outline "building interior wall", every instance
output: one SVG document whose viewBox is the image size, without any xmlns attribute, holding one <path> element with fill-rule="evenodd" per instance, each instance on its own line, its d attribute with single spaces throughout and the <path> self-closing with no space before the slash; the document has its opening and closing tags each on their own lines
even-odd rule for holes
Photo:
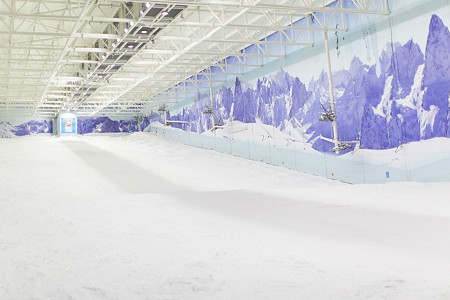
<svg viewBox="0 0 450 300">
<path fill-rule="evenodd" d="M 350 30 L 329 32 L 330 55 L 339 140 L 351 147 L 338 154 L 330 152 L 333 147 L 333 132 L 331 123 L 321 121 L 320 116 L 330 108 L 330 100 L 323 32 L 319 31 L 312 33 L 285 32 L 296 41 L 312 40 L 315 47 L 266 46 L 265 52 L 283 54 L 283 58 L 264 57 L 248 58 L 246 62 L 260 64 L 260 69 L 239 66 L 237 57 L 228 57 L 227 61 L 237 65 L 228 71 L 243 74 L 239 76 L 224 75 L 217 69 L 216 77 L 224 80 L 224 84 L 211 86 L 207 83 L 191 87 L 198 92 L 195 97 L 183 99 L 163 114 L 155 112 L 139 120 L 119 120 L 107 116 L 78 119 L 78 133 L 134 132 L 143 129 L 198 146 L 353 183 L 370 182 L 406 181 L 410 180 L 429 181 L 450 180 L 449 138 L 450 134 L 450 58 L 448 54 L 450 47 L 450 1 L 389 1 L 390 14 L 386 16 L 349 15 L 343 20 Z M 26 121 L 12 118 L 0 122 L 1 137 L 19 136 L 53 132 L 51 120 L 36 120 Z M 326 20 L 338 29 L 344 26 L 340 18 Z M 282 34 L 276 33 L 266 38 L 275 41 L 284 39 Z M 242 51 L 249 53 L 261 50 L 252 45 Z M 159 125 L 154 121 L 171 124 L 170 128 Z M 214 114 L 204 113 L 209 106 Z"/>
</svg>

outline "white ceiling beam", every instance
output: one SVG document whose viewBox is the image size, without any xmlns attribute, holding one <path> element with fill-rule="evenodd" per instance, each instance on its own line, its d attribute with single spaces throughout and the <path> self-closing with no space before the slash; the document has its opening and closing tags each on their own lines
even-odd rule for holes
<svg viewBox="0 0 450 300">
<path fill-rule="evenodd" d="M 57 80 L 55 80 L 59 70 L 62 66 L 63 62 L 66 58 L 67 53 L 70 47 L 73 47 L 73 43 L 74 43 L 76 39 L 73 35 L 74 35 L 81 29 L 82 29 L 85 24 L 83 21 L 83 18 L 91 13 L 94 8 L 95 2 L 94 0 L 86 0 L 83 8 L 79 16 L 79 20 L 75 23 L 70 34 L 70 37 L 66 39 L 63 51 L 61 52 L 58 59 L 55 64 L 51 75 L 46 86 L 45 87 L 42 94 L 41 99 L 37 104 L 35 110 L 34 115 L 39 107 L 44 101 L 45 97 L 49 90 L 52 82 L 60 82 Z M 65 83 L 68 81 L 61 81 L 61 83 Z"/>
<path fill-rule="evenodd" d="M 167 4 L 184 5 L 188 6 L 192 5 L 200 7 L 207 7 L 213 10 L 229 9 L 242 10 L 262 9 L 301 12 L 336 12 L 350 14 L 388 14 L 389 12 L 383 4 L 387 0 L 380 0 L 367 2 L 365 3 L 377 4 L 381 5 L 380 9 L 371 9 L 368 7 L 357 6 L 353 8 L 337 7 L 338 8 L 328 6 L 337 1 L 335 0 L 329 0 L 313 1 L 312 5 L 299 4 L 299 1 L 294 1 L 295 4 L 282 4 L 268 3 L 260 1 L 256 3 L 252 1 L 228 1 L 206 0 L 200 0 L 195 2 L 183 0 L 155 0 L 151 3 L 162 4 Z M 133 0 L 128 2 L 142 3 L 146 3 L 146 0 Z M 108 2 L 119 2 L 122 0 L 108 0 Z"/>
</svg>

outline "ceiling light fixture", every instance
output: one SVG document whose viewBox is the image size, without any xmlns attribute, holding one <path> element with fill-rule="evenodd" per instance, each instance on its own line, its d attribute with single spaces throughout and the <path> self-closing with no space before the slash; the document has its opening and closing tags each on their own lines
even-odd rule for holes
<svg viewBox="0 0 450 300">
<path fill-rule="evenodd" d="M 168 11 L 165 10 L 161 12 L 161 15 L 166 16 L 169 14 Z"/>
<path fill-rule="evenodd" d="M 148 2 L 144 5 L 148 8 L 150 7 L 150 3 Z"/>
</svg>

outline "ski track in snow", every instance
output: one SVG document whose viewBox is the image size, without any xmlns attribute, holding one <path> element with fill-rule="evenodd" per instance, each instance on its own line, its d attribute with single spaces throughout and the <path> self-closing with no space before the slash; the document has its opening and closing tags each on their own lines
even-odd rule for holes
<svg viewBox="0 0 450 300">
<path fill-rule="evenodd" d="M 450 205 L 448 198 L 449 183 L 422 184 L 418 183 L 402 183 L 379 185 L 349 185 L 211 151 L 186 146 L 146 133 L 127 135 L 92 135 L 63 138 L 36 136 L 0 140 L 0 165 L 0 299 L 338 299 L 450 299 Z"/>
</svg>

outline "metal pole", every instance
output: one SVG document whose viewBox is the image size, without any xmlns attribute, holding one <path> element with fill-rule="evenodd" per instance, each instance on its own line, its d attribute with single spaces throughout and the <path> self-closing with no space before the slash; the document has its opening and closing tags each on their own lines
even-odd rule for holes
<svg viewBox="0 0 450 300">
<path fill-rule="evenodd" d="M 211 108 L 212 110 L 211 117 L 212 125 L 212 129 L 216 128 L 215 127 L 214 112 L 213 98 L 212 81 L 212 72 L 210 75 L 209 87 L 210 101 Z M 211 71 L 211 68 L 210 69 Z"/>
<path fill-rule="evenodd" d="M 163 110 L 164 118 L 164 126 L 168 125 L 167 124 L 167 113 L 166 109 Z"/>
<path fill-rule="evenodd" d="M 333 135 L 333 141 L 335 148 L 334 148 L 337 155 L 340 151 L 338 135 L 338 131 L 336 117 L 335 103 L 333 91 L 333 86 L 331 69 L 330 54 L 328 38 L 328 31 L 324 30 L 324 40 L 326 53 L 327 63 L 327 74 L 328 76 L 330 104 L 331 111 L 334 117 L 332 121 Z"/>
</svg>

